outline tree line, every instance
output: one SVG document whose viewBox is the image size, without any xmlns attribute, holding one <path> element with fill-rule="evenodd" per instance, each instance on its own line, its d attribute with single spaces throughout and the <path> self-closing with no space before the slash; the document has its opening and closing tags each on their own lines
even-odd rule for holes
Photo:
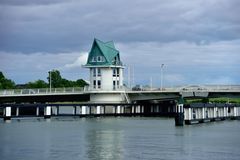
<svg viewBox="0 0 240 160">
<path fill-rule="evenodd" d="M 82 79 L 79 79 L 75 81 L 64 79 L 66 78 L 63 78 L 58 70 L 53 70 L 49 72 L 48 71 L 48 76 L 47 78 L 48 82 L 46 82 L 43 80 L 39 79 L 35 81 L 26 83 L 27 84 L 20 84 L 22 85 L 17 84 L 12 80 L 11 79 L 7 79 L 4 75 L 3 72 L 0 71 L 0 89 L 13 89 L 32 88 L 49 88 L 50 86 L 50 79 L 51 81 L 51 87 L 53 88 L 72 87 L 83 87 L 87 85 L 88 85 L 88 83 Z"/>
</svg>

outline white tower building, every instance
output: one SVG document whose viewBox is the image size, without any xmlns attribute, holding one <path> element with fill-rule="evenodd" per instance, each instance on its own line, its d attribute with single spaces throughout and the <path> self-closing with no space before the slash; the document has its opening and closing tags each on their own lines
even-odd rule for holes
<svg viewBox="0 0 240 160">
<path fill-rule="evenodd" d="M 118 90 L 122 88 L 123 88 L 123 68 L 124 68 L 120 59 L 119 51 L 115 48 L 114 44 L 112 41 L 108 42 L 103 42 L 99 40 L 96 39 L 95 38 L 90 52 L 89 53 L 87 63 L 84 67 L 89 68 L 90 70 L 90 90 L 94 90 L 109 91 Z"/>
</svg>

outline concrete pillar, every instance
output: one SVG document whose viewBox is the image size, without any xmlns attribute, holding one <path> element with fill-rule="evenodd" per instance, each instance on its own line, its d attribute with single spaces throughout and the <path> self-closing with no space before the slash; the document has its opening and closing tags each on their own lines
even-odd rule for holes
<svg viewBox="0 0 240 160">
<path fill-rule="evenodd" d="M 183 108 L 183 104 L 178 104 L 176 107 L 177 113 L 176 111 L 175 120 L 175 125 L 178 126 L 183 126 L 184 122 L 184 115 Z"/>
<path fill-rule="evenodd" d="M 10 120 L 11 118 L 11 107 L 9 106 L 10 107 L 5 107 L 4 112 L 4 120 Z"/>
<path fill-rule="evenodd" d="M 82 111 L 82 106 L 77 106 L 79 107 L 79 111 L 78 114 L 81 115 Z"/>
<path fill-rule="evenodd" d="M 59 115 L 60 111 L 60 107 L 58 105 L 57 107 L 57 115 Z"/>
<path fill-rule="evenodd" d="M 73 115 L 76 115 L 77 113 L 77 107 L 75 106 L 73 106 Z"/>
<path fill-rule="evenodd" d="M 121 113 L 121 106 L 117 106 L 117 110 L 116 113 L 119 114 Z"/>
<path fill-rule="evenodd" d="M 36 107 L 36 116 L 39 116 L 39 107 Z"/>
<path fill-rule="evenodd" d="M 97 106 L 96 109 L 96 114 L 101 114 L 101 106 Z"/>
<path fill-rule="evenodd" d="M 16 116 L 19 116 L 19 107 L 17 107 L 16 110 Z"/>
<path fill-rule="evenodd" d="M 151 113 L 153 113 L 154 109 L 153 111 L 153 106 L 151 104 Z"/>
<path fill-rule="evenodd" d="M 124 114 L 124 107 L 126 106 L 121 106 L 121 113 Z"/>
<path fill-rule="evenodd" d="M 216 111 L 217 113 L 216 107 L 214 107 L 213 110 L 213 118 L 216 118 L 217 116 Z"/>
<path fill-rule="evenodd" d="M 82 115 L 86 115 L 87 113 L 87 106 L 82 106 Z"/>
<path fill-rule="evenodd" d="M 159 112 L 159 105 L 154 106 L 156 107 L 156 110 L 155 110 L 158 114 Z"/>
<path fill-rule="evenodd" d="M 144 113 L 144 106 L 141 106 L 141 113 Z"/>
<path fill-rule="evenodd" d="M 205 108 L 203 106 L 202 111 L 202 119 L 205 119 Z"/>
<path fill-rule="evenodd" d="M 234 115 L 233 113 L 234 117 L 237 117 L 237 107 L 234 107 L 233 109 Z"/>
<path fill-rule="evenodd" d="M 50 118 L 51 116 L 51 106 L 46 106 L 44 109 L 44 118 Z"/>
<path fill-rule="evenodd" d="M 224 117 L 224 107 L 219 108 L 220 110 L 220 117 Z"/>
<path fill-rule="evenodd" d="M 134 114 L 135 112 L 135 106 L 132 106 L 132 112 L 130 113 Z"/>
</svg>

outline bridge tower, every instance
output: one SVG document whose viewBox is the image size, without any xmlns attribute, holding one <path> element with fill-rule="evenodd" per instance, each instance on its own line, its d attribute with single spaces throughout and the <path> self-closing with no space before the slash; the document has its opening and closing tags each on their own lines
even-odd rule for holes
<svg viewBox="0 0 240 160">
<path fill-rule="evenodd" d="M 123 66 L 121 61 L 120 60 L 120 56 L 119 52 L 115 47 L 113 41 L 105 42 L 103 42 L 95 38 L 90 52 L 89 53 L 87 63 L 84 67 L 89 68 L 90 70 L 90 89 L 93 90 L 117 90 L 123 87 Z"/>
<path fill-rule="evenodd" d="M 85 68 L 89 68 L 90 74 L 90 86 L 89 86 L 91 91 L 96 91 L 95 93 L 97 93 L 97 91 L 111 91 L 119 90 L 123 88 L 123 71 L 124 67 L 120 59 L 120 55 L 119 51 L 115 48 L 113 41 L 105 42 L 103 42 L 95 38 L 93 42 L 92 47 L 89 53 L 86 65 L 84 65 Z M 102 94 L 98 96 L 94 95 L 90 95 L 90 100 L 93 101 L 107 101 L 109 100 L 104 100 L 103 97 L 114 100 L 114 95 L 111 95 L 111 97 Z M 116 101 L 122 101 L 119 98 L 115 97 Z M 102 98 L 99 97 L 101 96 Z"/>
</svg>

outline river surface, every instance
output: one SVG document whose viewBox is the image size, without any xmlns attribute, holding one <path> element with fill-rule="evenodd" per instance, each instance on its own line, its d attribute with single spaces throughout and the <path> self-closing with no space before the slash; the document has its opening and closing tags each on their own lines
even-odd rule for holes
<svg viewBox="0 0 240 160">
<path fill-rule="evenodd" d="M 124 117 L 120 118 L 78 118 L 64 117 L 62 118 L 53 118 L 49 120 L 28 118 L 30 119 L 13 120 L 7 124 L 0 119 L 0 160 L 40 160 L 44 159 L 57 160 L 72 160 L 97 159 L 128 160 L 142 159 L 183 160 L 240 160 L 240 120 L 215 122 L 181 127 L 175 127 L 174 123 L 174 119 L 169 118 L 148 118 L 140 117 L 128 118 Z"/>
</svg>

